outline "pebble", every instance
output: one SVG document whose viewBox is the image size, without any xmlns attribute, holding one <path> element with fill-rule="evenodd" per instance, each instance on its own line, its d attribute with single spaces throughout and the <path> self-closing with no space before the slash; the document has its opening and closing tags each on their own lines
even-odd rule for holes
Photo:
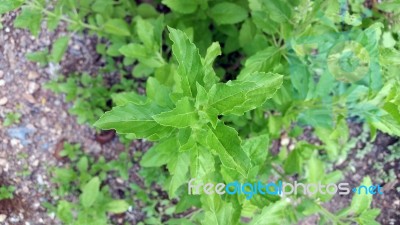
<svg viewBox="0 0 400 225">
<path fill-rule="evenodd" d="M 37 167 L 39 164 L 39 160 L 36 160 L 32 162 L 32 166 L 35 167 Z"/>
<path fill-rule="evenodd" d="M 0 99 L 0 104 L 1 106 L 7 104 L 8 100 L 6 97 L 4 97 Z"/>
<path fill-rule="evenodd" d="M 43 179 L 41 175 L 38 175 L 37 177 L 37 181 L 39 185 L 43 185 L 44 183 Z"/>
<path fill-rule="evenodd" d="M 0 214 L 0 222 L 4 222 L 6 220 L 7 216 L 3 214 Z"/>
<path fill-rule="evenodd" d="M 35 80 L 35 79 L 39 78 L 39 74 L 37 72 L 33 71 L 29 71 L 28 76 L 28 80 Z"/>
<path fill-rule="evenodd" d="M 23 98 L 27 100 L 28 102 L 33 104 L 37 102 L 36 101 L 34 97 L 30 94 L 24 93 L 23 96 Z"/>
<path fill-rule="evenodd" d="M 283 146 L 287 146 L 290 142 L 290 139 L 287 137 L 282 137 L 281 140 L 280 144 Z"/>
<path fill-rule="evenodd" d="M 0 77 L 1 79 L 4 75 L 4 71 L 0 70 Z"/>
<path fill-rule="evenodd" d="M 4 86 L 5 84 L 5 80 L 1 79 L 0 82 L 0 86 Z"/>
<path fill-rule="evenodd" d="M 29 94 L 33 94 L 39 89 L 39 85 L 38 84 L 34 82 L 30 82 L 28 86 L 28 92 Z"/>
<path fill-rule="evenodd" d="M 125 182 L 120 178 L 118 178 L 120 177 L 116 178 L 117 183 L 122 184 Z"/>
<path fill-rule="evenodd" d="M 0 159 L 0 166 L 2 167 L 6 167 L 7 165 L 7 160 L 3 159 Z"/>
<path fill-rule="evenodd" d="M 27 186 L 23 186 L 22 188 L 22 192 L 25 193 L 29 193 L 29 188 Z"/>
</svg>

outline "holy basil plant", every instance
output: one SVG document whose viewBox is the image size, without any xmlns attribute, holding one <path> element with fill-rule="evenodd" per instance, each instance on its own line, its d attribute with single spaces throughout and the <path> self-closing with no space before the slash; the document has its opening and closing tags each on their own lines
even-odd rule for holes
<svg viewBox="0 0 400 225">
<path fill-rule="evenodd" d="M 158 141 L 158 148 L 154 148 L 148 152 L 144 159 L 144 163 L 148 160 L 160 159 L 159 163 L 169 163 L 170 171 L 173 175 L 169 189 L 170 195 L 174 195 L 177 188 L 187 181 L 187 173 L 190 169 L 191 176 L 198 177 L 205 175 L 202 167 L 209 167 L 208 161 L 200 161 L 217 155 L 222 166 L 239 172 L 245 178 L 252 166 L 250 158 L 241 147 L 241 140 L 236 130 L 224 124 L 219 118 L 228 114 L 242 115 L 246 112 L 261 106 L 267 99 L 271 98 L 282 83 L 283 76 L 273 73 L 255 72 L 226 83 L 219 83 L 212 66 L 214 60 L 220 54 L 220 47 L 218 43 L 213 43 L 207 50 L 205 57 L 201 57 L 197 48 L 182 31 L 170 28 L 170 38 L 174 43 L 172 47 L 173 55 L 179 66 L 175 72 L 176 83 L 170 87 L 163 85 L 155 78 L 149 78 L 146 89 L 148 94 L 145 100 L 134 95 L 128 97 L 118 106 L 107 112 L 95 123 L 96 127 L 103 129 L 113 129 L 122 134 L 134 134 L 136 138 L 143 138 L 153 141 Z M 169 158 L 164 160 L 163 154 Z M 190 157 L 197 161 L 189 161 Z"/>
</svg>

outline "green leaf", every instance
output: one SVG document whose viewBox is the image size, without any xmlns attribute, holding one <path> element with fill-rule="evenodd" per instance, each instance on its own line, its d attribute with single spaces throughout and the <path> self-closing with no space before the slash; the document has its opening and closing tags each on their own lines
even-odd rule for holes
<svg viewBox="0 0 400 225">
<path fill-rule="evenodd" d="M 137 27 L 136 25 L 138 35 L 140 40 L 143 42 L 144 46 L 148 49 L 153 49 L 154 46 L 155 48 L 154 29 L 154 28 L 152 24 L 146 20 L 141 19 L 143 18 L 138 17 L 137 20 Z"/>
<path fill-rule="evenodd" d="M 56 213 L 58 218 L 63 222 L 67 224 L 71 224 L 72 223 L 74 218 L 72 213 L 73 205 L 70 203 L 64 200 L 62 200 L 58 202 L 57 207 L 57 211 Z"/>
<path fill-rule="evenodd" d="M 245 112 L 256 108 L 262 105 L 266 100 L 270 98 L 275 94 L 276 90 L 280 88 L 282 84 L 282 80 L 283 76 L 281 75 L 270 73 L 254 73 L 241 80 L 230 81 L 224 84 L 217 84 L 212 87 L 210 91 L 210 96 L 209 106 L 218 110 L 219 114 L 232 114 L 241 115 Z"/>
<path fill-rule="evenodd" d="M 272 46 L 260 51 L 259 51 L 255 54 L 247 58 L 244 67 L 240 73 L 239 77 L 245 77 L 250 75 L 255 72 L 264 72 L 271 71 L 274 67 L 278 65 L 281 58 L 281 50 L 276 47 L 276 46 Z"/>
<path fill-rule="evenodd" d="M 238 135 L 237 131 L 233 128 L 227 126 L 220 122 L 215 129 L 209 127 L 207 138 L 207 143 L 209 147 L 216 152 L 224 166 L 231 169 L 236 170 L 244 176 L 247 177 L 247 173 L 251 166 L 250 160 L 246 154 L 243 150 L 241 146 L 241 140 Z"/>
<path fill-rule="evenodd" d="M 130 58 L 137 59 L 138 61 L 151 68 L 157 68 L 162 66 L 166 63 L 165 62 L 160 53 L 151 51 L 147 49 L 146 48 L 146 47 L 140 44 L 135 43 L 131 43 L 131 44 L 121 46 L 118 51 L 123 55 Z"/>
<path fill-rule="evenodd" d="M 88 169 L 88 163 L 89 165 L 88 159 L 87 157 L 83 157 L 78 161 L 77 165 L 77 169 L 82 173 L 86 172 Z"/>
<path fill-rule="evenodd" d="M 358 186 L 357 191 L 357 193 L 354 193 L 351 204 L 350 209 L 352 212 L 358 215 L 369 209 L 372 202 L 373 195 L 368 193 L 367 195 L 365 192 L 365 188 L 363 188 L 360 190 L 360 194 L 358 194 Z M 372 182 L 369 176 L 366 177 L 365 176 L 361 184 L 362 185 L 367 187 L 367 190 L 372 184 Z"/>
<path fill-rule="evenodd" d="M 112 200 L 106 204 L 106 208 L 108 212 L 114 213 L 118 214 L 127 211 L 130 206 L 126 201 L 122 200 Z"/>
<path fill-rule="evenodd" d="M 153 116 L 165 111 L 168 109 L 149 103 L 142 105 L 137 105 L 132 103 L 128 103 L 127 105 L 114 107 L 111 111 L 105 113 L 94 125 L 96 127 L 107 130 L 114 129 L 119 133 L 126 134 L 135 134 L 137 138 L 147 138 L 150 140 L 157 140 L 170 135 L 174 128 L 162 126 L 155 121 L 154 122 Z"/>
<path fill-rule="evenodd" d="M 211 8 L 210 13 L 210 17 L 218 24 L 233 24 L 238 23 L 245 20 L 247 18 L 248 14 L 247 10 L 244 8 L 234 3 L 227 2 L 223 2 L 217 4 Z"/>
<path fill-rule="evenodd" d="M 144 155 L 139 164 L 143 167 L 159 167 L 166 164 L 172 160 L 173 158 L 177 153 L 177 148 L 178 144 L 177 139 L 175 137 L 164 140 L 150 148 Z"/>
<path fill-rule="evenodd" d="M 37 62 L 41 64 L 42 65 L 44 65 L 48 63 L 48 50 L 46 50 L 42 51 L 30 52 L 25 55 L 28 60 L 33 62 Z"/>
<path fill-rule="evenodd" d="M 107 33 L 112 34 L 118 36 L 129 36 L 131 35 L 128 24 L 123 20 L 121 19 L 109 19 L 104 25 L 104 31 Z"/>
<path fill-rule="evenodd" d="M 41 25 L 42 13 L 38 10 L 27 7 L 23 7 L 23 8 L 20 15 L 16 18 L 14 22 L 14 26 L 17 28 L 24 28 L 29 30 L 34 36 L 38 35 L 41 28 Z"/>
<path fill-rule="evenodd" d="M 54 170 L 54 174 L 58 181 L 59 180 L 61 182 L 66 184 L 73 181 L 76 177 L 75 171 L 71 169 L 57 168 Z"/>
<path fill-rule="evenodd" d="M 157 17 L 158 15 L 158 13 L 156 9 L 151 5 L 147 3 L 143 3 L 137 6 L 137 12 L 141 17 L 146 18 L 153 17 Z"/>
<path fill-rule="evenodd" d="M 50 56 L 50 60 L 57 63 L 60 62 L 64 54 L 68 47 L 69 40 L 70 40 L 69 36 L 64 36 L 59 38 L 54 42 Z"/>
<path fill-rule="evenodd" d="M 203 62 L 205 73 L 204 78 L 204 84 L 207 90 L 209 90 L 212 85 L 216 83 L 219 79 L 216 75 L 214 71 L 213 66 L 214 61 L 217 57 L 218 56 L 222 54 L 221 52 L 221 48 L 218 42 L 214 42 L 207 50 L 206 55 Z"/>
<path fill-rule="evenodd" d="M 323 162 L 318 159 L 315 156 L 311 158 L 308 163 L 308 173 L 307 177 L 308 183 L 318 183 L 325 174 L 325 169 L 323 165 Z"/>
<path fill-rule="evenodd" d="M 294 149 L 289 155 L 284 165 L 284 169 L 287 174 L 300 173 L 301 171 L 302 159 L 297 149 Z"/>
<path fill-rule="evenodd" d="M 170 97 L 170 93 L 172 92 L 170 88 L 162 84 L 156 79 L 152 77 L 147 78 L 146 89 L 146 93 L 148 97 L 148 99 L 150 99 L 157 104 L 161 106 L 167 107 L 171 107 L 174 105 Z"/>
<path fill-rule="evenodd" d="M 185 0 L 164 0 L 161 2 L 165 5 L 166 5 L 174 11 L 184 14 L 189 14 L 195 12 L 198 6 L 198 4 L 197 0 L 189 0 L 191 1 Z"/>
<path fill-rule="evenodd" d="M 82 194 L 80 196 L 80 200 L 82 204 L 85 208 L 87 208 L 91 207 L 96 200 L 99 194 L 100 188 L 100 180 L 98 177 L 94 177 L 84 186 L 82 190 Z"/>
<path fill-rule="evenodd" d="M 187 152 L 180 152 L 178 156 L 179 157 L 174 157 L 168 164 L 168 169 L 170 173 L 172 176 L 169 187 L 168 192 L 168 193 L 170 197 L 171 198 L 175 197 L 175 193 L 178 188 L 189 180 L 187 176 L 189 167 L 188 161 L 189 163 L 189 156 Z"/>
<path fill-rule="evenodd" d="M 4 14 L 8 12 L 12 11 L 16 9 L 22 5 L 24 1 L 22 0 L 1 0 L 0 3 L 0 14 Z"/>
<path fill-rule="evenodd" d="M 236 220 L 235 222 L 233 216 L 234 215 L 235 211 L 232 203 L 228 203 L 223 201 L 219 195 L 214 194 L 212 195 L 203 195 L 202 199 L 203 206 L 205 209 L 205 215 L 203 221 L 202 219 L 202 224 L 204 225 L 208 225 L 212 224 L 215 225 L 236 224 Z"/>
<path fill-rule="evenodd" d="M 173 42 L 172 49 L 174 55 L 179 64 L 178 72 L 180 76 L 181 82 L 181 86 L 185 95 L 193 97 L 196 96 L 196 82 L 202 85 L 204 83 L 203 79 L 204 75 L 203 67 L 200 55 L 198 50 L 194 44 L 192 43 L 184 32 L 169 27 L 170 34 L 170 38 Z"/>
<path fill-rule="evenodd" d="M 375 221 L 376 217 L 380 214 L 380 209 L 370 209 L 363 212 L 358 219 L 360 225 L 378 225 L 381 224 Z"/>
<path fill-rule="evenodd" d="M 285 214 L 286 208 L 289 204 L 289 202 L 285 200 L 281 200 L 279 201 L 274 203 L 269 206 L 264 208 L 261 214 L 255 216 L 251 222 L 250 225 L 277 225 L 288 224 L 288 220 L 286 218 Z"/>
<path fill-rule="evenodd" d="M 190 150 L 190 168 L 191 178 L 199 179 L 200 180 L 206 176 L 206 175 L 211 173 L 215 170 L 214 163 L 214 158 L 210 151 L 202 147 L 198 146 L 193 149 Z"/>
<path fill-rule="evenodd" d="M 133 103 L 137 105 L 145 104 L 146 100 L 146 97 L 141 95 L 139 95 L 135 92 L 121 92 L 119 93 L 112 93 L 111 96 L 113 103 L 117 106 L 121 106 L 129 103 Z"/>
<path fill-rule="evenodd" d="M 196 124 L 198 120 L 198 115 L 196 110 L 193 104 L 189 99 L 190 98 L 185 97 L 177 102 L 176 104 L 176 108 L 170 111 L 164 112 L 160 114 L 153 116 L 153 119 L 158 123 L 164 126 L 169 126 L 179 128 L 184 128 L 190 126 L 192 126 Z"/>
<path fill-rule="evenodd" d="M 264 163 L 268 155 L 269 147 L 269 136 L 267 135 L 262 135 L 254 137 L 245 140 L 242 145 L 243 149 L 247 154 L 251 160 L 254 165 L 260 165 Z"/>
</svg>

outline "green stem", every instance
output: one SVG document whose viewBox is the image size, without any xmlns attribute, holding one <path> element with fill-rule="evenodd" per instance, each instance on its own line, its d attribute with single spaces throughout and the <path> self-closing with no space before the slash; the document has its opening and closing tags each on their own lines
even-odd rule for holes
<svg viewBox="0 0 400 225">
<path fill-rule="evenodd" d="M 31 7 L 41 11 L 43 13 L 47 15 L 48 16 L 57 18 L 57 16 L 61 20 L 71 24 L 78 25 L 79 25 L 85 28 L 96 31 L 100 31 L 102 30 L 98 27 L 88 24 L 85 23 L 80 20 L 76 21 L 69 18 L 63 15 L 58 15 L 42 7 L 40 3 L 35 0 L 31 1 L 33 2 L 28 2 L 28 7 Z"/>
</svg>

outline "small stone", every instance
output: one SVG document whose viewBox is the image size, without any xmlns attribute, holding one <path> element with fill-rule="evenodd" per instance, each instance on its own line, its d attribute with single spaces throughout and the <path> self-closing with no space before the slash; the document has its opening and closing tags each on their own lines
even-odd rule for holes
<svg viewBox="0 0 400 225">
<path fill-rule="evenodd" d="M 34 71 L 30 71 L 28 74 L 28 80 L 34 80 L 38 78 L 39 78 L 39 74 L 38 73 Z"/>
<path fill-rule="evenodd" d="M 11 146 L 15 147 L 16 146 L 20 144 L 20 141 L 17 139 L 11 139 L 11 143 L 10 141 Z"/>
<path fill-rule="evenodd" d="M 29 193 L 29 188 L 27 186 L 23 186 L 22 188 L 22 192 L 25 193 Z"/>
<path fill-rule="evenodd" d="M 39 185 L 43 185 L 44 183 L 43 179 L 41 175 L 38 175 L 37 177 L 37 181 Z"/>
<path fill-rule="evenodd" d="M 0 70 L 0 77 L 1 79 L 4 75 L 4 71 Z"/>
<path fill-rule="evenodd" d="M 0 99 L 0 105 L 4 105 L 7 104 L 8 100 L 6 97 L 4 97 Z"/>
<path fill-rule="evenodd" d="M 30 82 L 28 86 L 28 92 L 29 94 L 33 94 L 39 89 L 39 85 L 38 84 L 34 82 Z"/>
<path fill-rule="evenodd" d="M 4 86 L 5 84 L 5 80 L 1 79 L 0 82 L 0 86 Z"/>
<path fill-rule="evenodd" d="M 6 33 L 9 33 L 10 32 L 10 28 L 8 27 L 6 27 L 5 30 Z"/>
<path fill-rule="evenodd" d="M 7 216 L 3 214 L 0 214 L 0 222 L 4 222 L 6 220 Z"/>
<path fill-rule="evenodd" d="M 280 143 L 282 146 L 286 146 L 290 143 L 290 139 L 287 137 L 282 137 Z"/>
<path fill-rule="evenodd" d="M 32 165 L 33 167 L 37 167 L 39 164 L 39 160 L 34 160 L 36 161 L 33 161 Z"/>
<path fill-rule="evenodd" d="M 1 167 L 5 167 L 7 164 L 7 160 L 3 159 L 0 158 L 0 165 Z"/>
<path fill-rule="evenodd" d="M 125 182 L 120 178 L 116 178 L 117 183 L 122 184 Z"/>
<path fill-rule="evenodd" d="M 37 102 L 36 101 L 34 97 L 30 94 L 24 93 L 23 96 L 23 98 L 27 100 L 28 102 L 33 104 Z"/>
</svg>

